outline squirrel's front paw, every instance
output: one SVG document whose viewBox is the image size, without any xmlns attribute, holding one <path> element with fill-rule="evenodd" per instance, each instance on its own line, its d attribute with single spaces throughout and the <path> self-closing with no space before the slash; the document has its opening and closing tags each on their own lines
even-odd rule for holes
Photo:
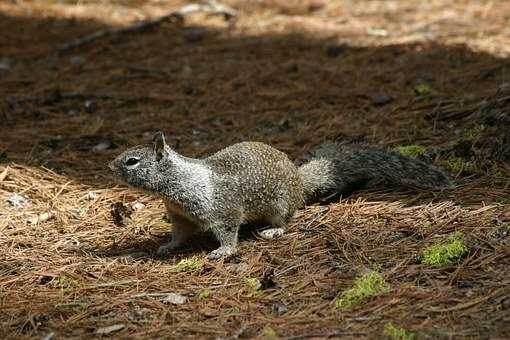
<svg viewBox="0 0 510 340">
<path fill-rule="evenodd" d="M 224 256 L 227 257 L 230 255 L 232 255 L 234 252 L 234 248 L 230 246 L 223 246 L 211 252 L 208 256 L 209 259 L 211 260 L 215 260 L 220 258 Z"/>
</svg>

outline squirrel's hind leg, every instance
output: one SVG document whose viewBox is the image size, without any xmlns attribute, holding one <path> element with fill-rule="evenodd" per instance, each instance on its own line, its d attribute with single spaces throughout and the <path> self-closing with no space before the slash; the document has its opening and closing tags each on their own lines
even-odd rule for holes
<svg viewBox="0 0 510 340">
<path fill-rule="evenodd" d="M 269 222 L 270 222 L 272 227 L 261 230 L 260 230 L 256 233 L 261 237 L 268 240 L 271 239 L 282 236 L 285 232 L 286 219 L 278 215 L 272 217 Z"/>
<path fill-rule="evenodd" d="M 198 228 L 196 225 L 189 221 L 184 218 L 175 215 L 173 216 L 169 216 L 172 222 L 172 241 L 159 247 L 158 251 L 158 255 L 162 256 L 173 250 L 177 249 L 181 247 L 185 241 L 189 239 L 191 235 L 193 235 Z"/>
<path fill-rule="evenodd" d="M 267 240 L 282 236 L 285 232 L 287 223 L 294 214 L 295 213 L 286 211 L 284 212 L 273 216 L 269 219 L 269 223 L 270 221 L 272 227 L 261 230 L 257 232 L 259 236 Z"/>
<path fill-rule="evenodd" d="M 211 252 L 208 256 L 209 259 L 218 259 L 222 257 L 231 255 L 235 252 L 238 241 L 238 233 L 240 226 L 242 223 L 242 219 L 239 215 L 241 214 L 233 214 L 229 216 L 222 219 L 211 224 L 209 228 L 212 231 L 216 238 L 220 243 L 220 247 L 217 249 Z"/>
</svg>

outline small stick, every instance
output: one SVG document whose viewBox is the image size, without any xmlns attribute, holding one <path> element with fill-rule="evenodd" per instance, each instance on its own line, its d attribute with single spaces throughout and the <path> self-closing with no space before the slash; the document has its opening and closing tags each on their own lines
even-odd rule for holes
<svg viewBox="0 0 510 340">
<path fill-rule="evenodd" d="M 129 26 L 118 28 L 110 28 L 98 31 L 66 43 L 61 44 L 56 48 L 61 52 L 66 51 L 89 43 L 101 38 L 114 35 L 139 32 L 156 27 L 167 21 L 172 22 L 183 23 L 185 15 L 195 12 L 203 12 L 223 15 L 226 21 L 228 21 L 236 17 L 236 12 L 231 8 L 225 5 L 219 3 L 213 0 L 210 0 L 202 4 L 195 3 L 186 5 L 176 10 L 162 16 L 137 22 Z"/>
<path fill-rule="evenodd" d="M 173 103 L 175 99 L 174 98 L 157 96 L 126 96 L 103 93 L 88 93 L 66 92 L 61 92 L 57 90 L 46 95 L 40 96 L 29 96 L 21 98 L 11 98 L 7 100 L 9 103 L 18 105 L 27 102 L 39 102 L 45 104 L 49 104 L 61 101 L 67 99 L 73 99 L 86 100 L 90 99 L 103 100 L 116 100 L 133 102 L 140 101 L 152 101 Z"/>
</svg>

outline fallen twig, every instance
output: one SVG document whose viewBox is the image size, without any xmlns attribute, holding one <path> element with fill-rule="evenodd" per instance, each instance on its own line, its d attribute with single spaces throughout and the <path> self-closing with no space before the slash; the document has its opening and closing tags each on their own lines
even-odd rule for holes
<svg viewBox="0 0 510 340">
<path fill-rule="evenodd" d="M 44 104 L 52 104 L 64 100 L 71 100 L 75 99 L 80 100 L 87 100 L 91 99 L 102 100 L 116 100 L 133 102 L 142 101 L 168 102 L 173 104 L 175 98 L 156 96 L 130 96 L 102 93 L 90 93 L 68 92 L 61 92 L 57 90 L 44 95 L 34 96 L 28 96 L 20 98 L 9 98 L 8 102 L 12 104 L 21 104 L 27 102 L 36 102 Z"/>
<path fill-rule="evenodd" d="M 170 22 L 183 23 L 185 15 L 195 12 L 203 12 L 223 15 L 226 21 L 228 21 L 236 17 L 235 11 L 231 8 L 225 5 L 219 3 L 213 0 L 211 0 L 201 4 L 195 3 L 186 5 L 176 10 L 162 16 L 137 22 L 128 26 L 119 28 L 109 28 L 97 31 L 90 34 L 60 45 L 56 48 L 62 52 L 87 44 L 101 38 L 114 35 L 139 32 L 156 27 L 167 21 Z"/>
</svg>

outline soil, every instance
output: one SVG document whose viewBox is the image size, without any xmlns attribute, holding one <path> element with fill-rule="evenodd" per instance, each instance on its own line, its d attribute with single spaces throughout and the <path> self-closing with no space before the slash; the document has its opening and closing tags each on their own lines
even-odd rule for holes
<svg viewBox="0 0 510 340">
<path fill-rule="evenodd" d="M 264 338 L 268 339 L 381 338 L 389 322 L 414 333 L 419 338 L 510 338 L 510 29 L 510 3 L 506 1 L 370 1 L 274 0 L 221 2 L 236 10 L 236 17 L 226 21 L 222 15 L 194 13 L 141 30 L 118 33 L 117 29 L 160 16 L 182 7 L 186 1 L 42 1 L 1 1 L 0 7 L 0 334 L 9 339 L 110 337 L 115 338 Z M 382 146 L 423 145 L 428 151 L 422 157 L 448 169 L 457 182 L 456 188 L 439 192 L 385 186 L 357 190 L 348 196 L 306 207 L 290 224 L 286 235 L 270 241 L 261 239 L 250 227 L 243 232 L 236 256 L 210 262 L 206 254 L 217 246 L 209 234 L 197 235 L 186 248 L 163 259 L 154 255 L 158 247 L 172 237 L 162 204 L 157 198 L 116 183 L 106 164 L 128 146 L 149 142 L 155 130 L 165 131 L 169 143 L 185 156 L 202 157 L 239 141 L 254 140 L 272 144 L 298 161 L 314 146 L 328 140 L 369 143 Z M 379 270 L 392 290 L 345 310 L 335 307 L 334 301 L 368 270 Z M 423 249 L 447 239 L 454 231 L 462 231 L 469 253 L 453 265 L 436 269 L 420 262 Z M 199 270 L 177 272 L 175 265 L 186 258 L 202 265 Z M 67 45 L 96 32 L 108 33 L 74 47 Z"/>
</svg>

